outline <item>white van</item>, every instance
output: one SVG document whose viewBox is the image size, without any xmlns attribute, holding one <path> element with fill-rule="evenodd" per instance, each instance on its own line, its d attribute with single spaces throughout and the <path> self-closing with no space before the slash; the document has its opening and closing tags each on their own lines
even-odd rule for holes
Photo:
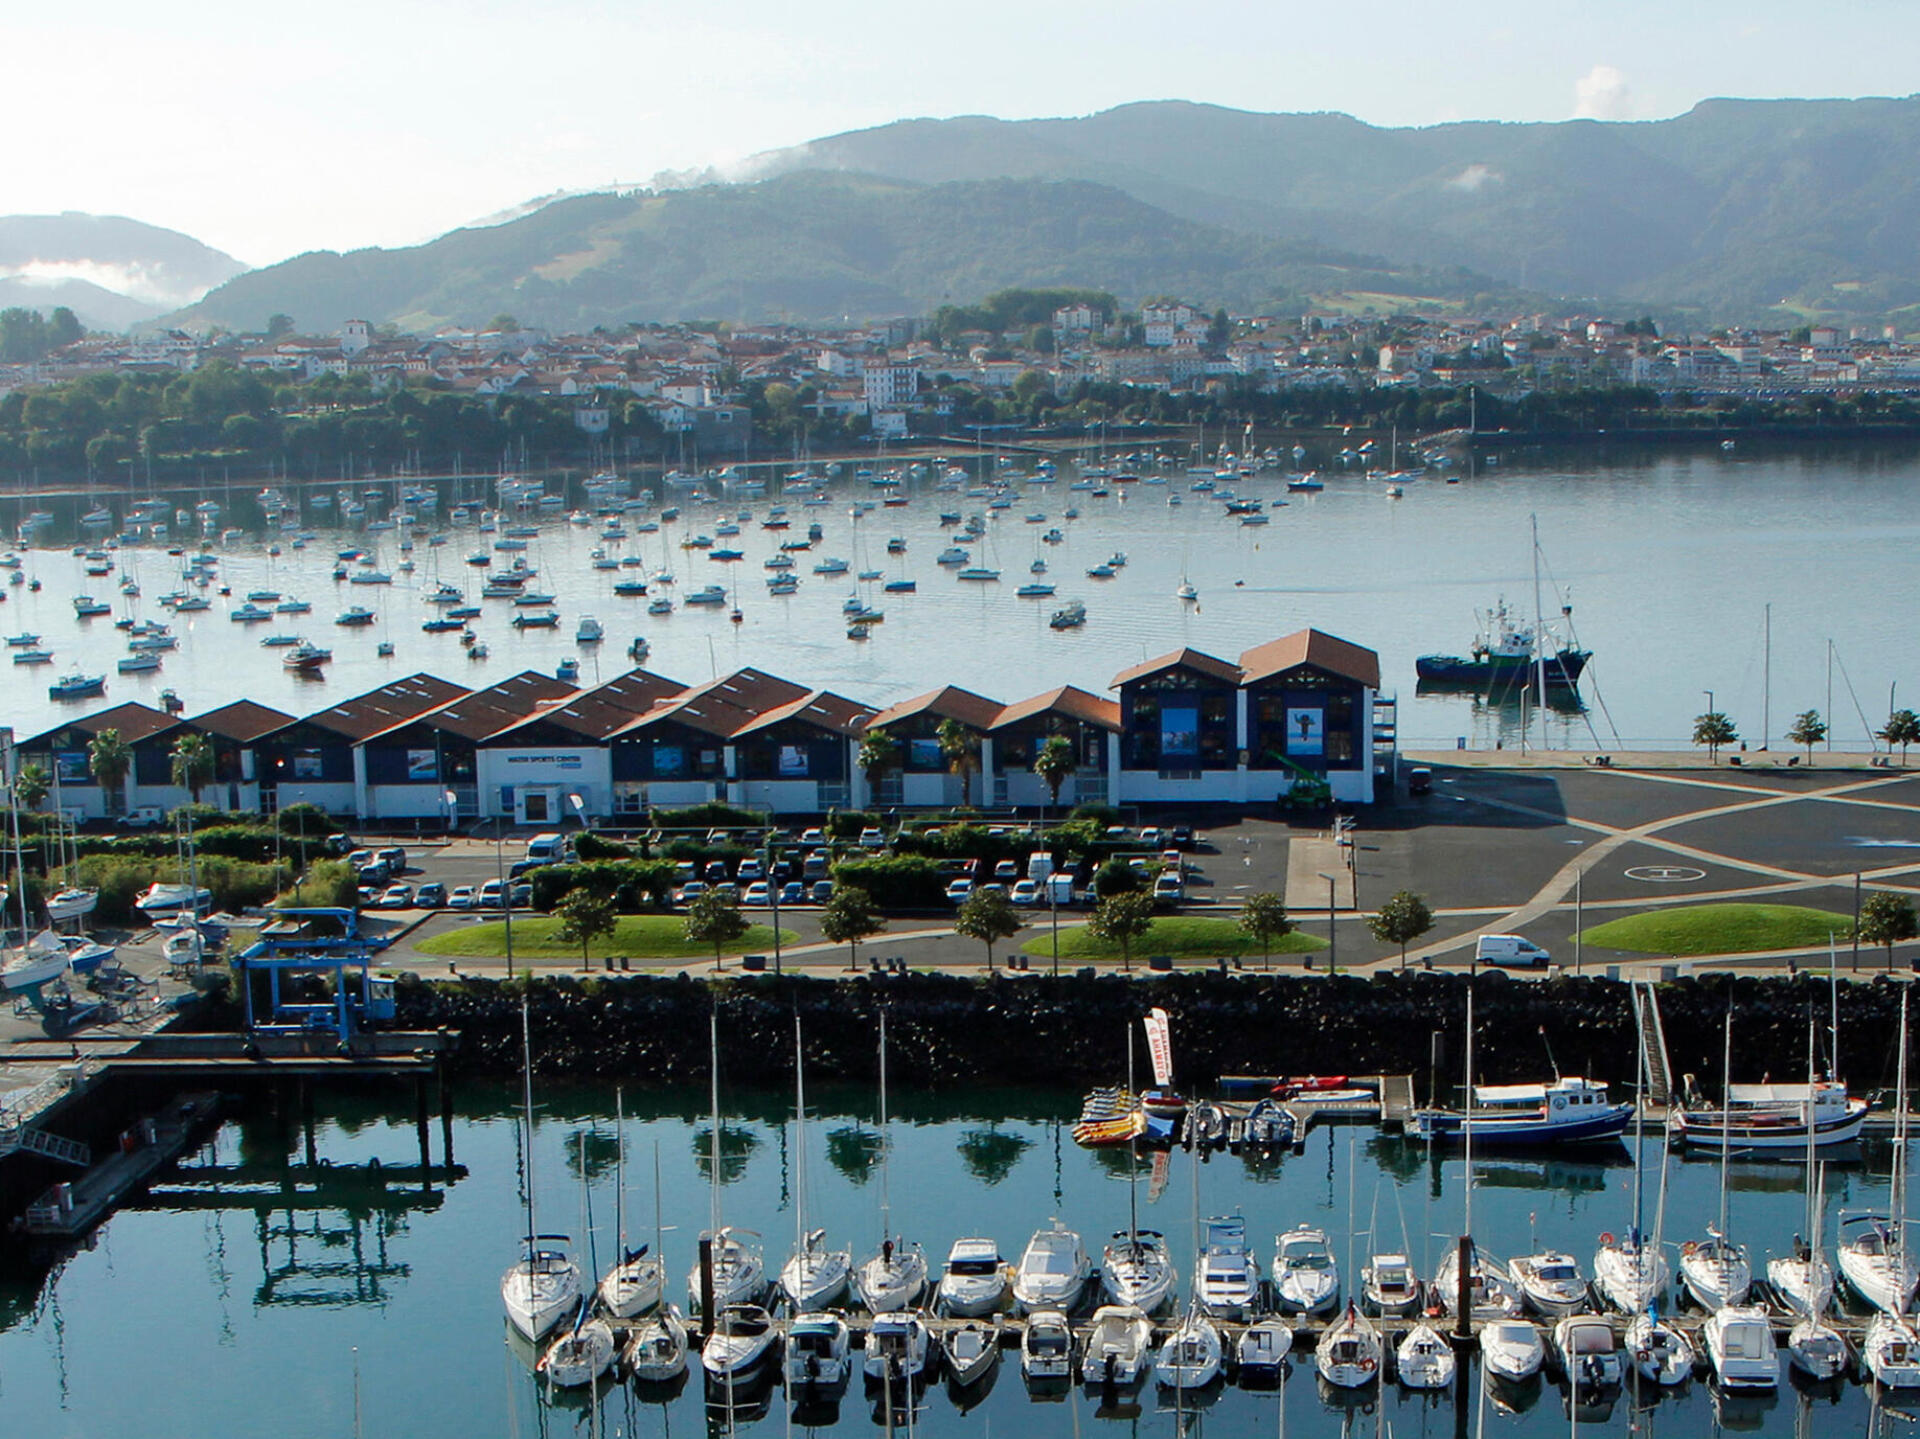
<svg viewBox="0 0 1920 1439">
<path fill-rule="evenodd" d="M 1040 885 L 1053 873 L 1054 867 L 1053 857 L 1050 852 L 1042 850 L 1030 853 L 1026 870 L 1026 877 Z"/>
<path fill-rule="evenodd" d="M 1475 962 L 1487 964 L 1545 966 L 1552 961 L 1549 953 L 1521 936 L 1509 934 L 1489 934 L 1479 936 L 1476 942 Z"/>
<path fill-rule="evenodd" d="M 542 832 L 531 837 L 526 845 L 525 860 L 541 863 L 551 863 L 567 859 L 571 847 L 563 835 L 555 832 Z"/>
</svg>

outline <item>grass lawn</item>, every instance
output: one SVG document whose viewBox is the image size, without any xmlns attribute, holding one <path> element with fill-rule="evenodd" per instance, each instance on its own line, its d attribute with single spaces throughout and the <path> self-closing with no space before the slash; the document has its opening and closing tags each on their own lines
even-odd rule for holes
<svg viewBox="0 0 1920 1439">
<path fill-rule="evenodd" d="M 1162 954 L 1178 958 L 1261 955 L 1261 945 L 1242 930 L 1236 920 L 1209 917 L 1171 916 L 1156 918 L 1145 935 L 1131 945 L 1134 961 L 1143 962 L 1148 956 Z M 1088 960 L 1121 960 L 1122 948 L 1098 939 L 1084 925 L 1060 931 L 1060 954 L 1063 959 Z M 1275 956 L 1313 952 L 1327 948 L 1326 939 L 1296 931 L 1272 941 L 1271 951 Z M 1021 952 L 1030 956 L 1052 956 L 1052 939 L 1050 933 L 1026 942 Z"/>
<path fill-rule="evenodd" d="M 684 936 L 684 920 L 677 915 L 620 916 L 614 935 L 596 940 L 589 951 L 594 958 L 617 957 L 679 959 L 713 958 L 712 945 L 689 942 Z M 429 937 L 417 946 L 419 952 L 454 958 L 497 958 L 506 955 L 504 922 L 482 922 Z M 549 916 L 513 920 L 513 947 L 516 958 L 579 960 L 579 944 L 559 941 L 554 934 L 560 922 Z M 742 938 L 724 947 L 727 954 L 753 953 L 772 948 L 775 932 L 767 926 L 752 925 Z M 780 936 L 783 946 L 796 942 L 797 933 L 782 929 Z"/>
<path fill-rule="evenodd" d="M 1830 935 L 1844 937 L 1851 932 L 1851 916 L 1807 907 L 1756 903 L 1687 905 L 1626 916 L 1582 931 L 1583 943 L 1628 951 L 1686 956 L 1789 949 L 1825 945 Z"/>
</svg>

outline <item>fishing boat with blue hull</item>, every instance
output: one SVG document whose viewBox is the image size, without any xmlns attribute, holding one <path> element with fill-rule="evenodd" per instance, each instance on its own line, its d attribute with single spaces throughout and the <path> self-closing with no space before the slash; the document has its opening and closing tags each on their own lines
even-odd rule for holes
<svg viewBox="0 0 1920 1439">
<path fill-rule="evenodd" d="M 1536 627 L 1520 619 L 1503 599 L 1482 617 L 1482 624 L 1468 655 L 1426 655 L 1416 658 L 1416 675 L 1422 683 L 1486 689 L 1531 684 L 1543 673 L 1546 686 L 1568 689 L 1576 687 L 1592 654 L 1571 642 L 1564 642 L 1547 626 L 1540 629 L 1553 649 L 1540 655 Z M 1563 615 L 1571 610 L 1563 605 Z"/>
<path fill-rule="evenodd" d="M 1567 1075 L 1547 1084 L 1474 1086 L 1470 1105 L 1472 1136 L 1476 1145 L 1533 1146 L 1619 1141 L 1634 1113 L 1634 1104 L 1609 1102 L 1605 1083 Z M 1413 1117 L 1413 1134 L 1430 1143 L 1462 1142 L 1468 1112 L 1434 1107 L 1417 1110 Z"/>
</svg>

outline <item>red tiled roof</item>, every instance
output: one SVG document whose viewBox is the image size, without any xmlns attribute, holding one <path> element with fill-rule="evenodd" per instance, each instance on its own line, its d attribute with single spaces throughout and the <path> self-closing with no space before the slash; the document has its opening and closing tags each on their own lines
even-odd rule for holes
<svg viewBox="0 0 1920 1439">
<path fill-rule="evenodd" d="M 466 688 L 421 672 L 307 717 L 307 722 L 335 732 L 355 741 L 362 740 L 451 702 L 469 693 Z"/>
<path fill-rule="evenodd" d="M 682 684 L 637 668 L 613 680 L 545 706 L 488 737 L 492 741 L 506 740 L 529 728 L 545 723 L 594 741 L 604 740 L 661 702 L 685 692 Z"/>
<path fill-rule="evenodd" d="M 95 737 L 104 729 L 116 729 L 123 743 L 134 744 L 180 725 L 182 721 L 161 711 L 137 702 L 123 702 L 108 709 L 83 717 L 65 721 L 40 735 L 21 743 L 31 746 L 61 730 L 73 729 Z"/>
<path fill-rule="evenodd" d="M 530 669 L 487 688 L 460 695 L 427 712 L 411 715 L 365 738 L 372 739 L 422 722 L 472 741 L 481 740 L 521 720 L 542 705 L 574 695 L 575 686 Z"/>
<path fill-rule="evenodd" d="M 1116 676 L 1110 687 L 1117 688 L 1132 681 L 1176 668 L 1185 668 L 1237 685 L 1242 681 L 1239 667 L 1189 647 L 1184 648 L 1125 669 Z"/>
<path fill-rule="evenodd" d="M 1378 689 L 1380 682 L 1379 660 L 1374 651 L 1309 628 L 1246 650 L 1240 657 L 1240 665 L 1248 684 L 1304 666 L 1309 666 L 1353 681 L 1368 688 Z"/>
<path fill-rule="evenodd" d="M 1061 714 L 1116 733 L 1121 729 L 1120 705 L 1072 686 L 1064 686 L 1003 708 L 991 728 L 998 730 L 1036 716 L 1052 713 Z"/>
<path fill-rule="evenodd" d="M 1003 707 L 995 702 L 956 686 L 948 685 L 890 706 L 878 712 L 870 722 L 870 727 L 883 727 L 923 713 L 931 713 L 943 719 L 950 718 L 978 730 L 985 730 L 995 722 Z"/>
<path fill-rule="evenodd" d="M 294 722 L 292 716 L 253 701 L 243 699 L 207 712 L 188 722 L 197 729 L 242 743 L 248 742 Z"/>
</svg>

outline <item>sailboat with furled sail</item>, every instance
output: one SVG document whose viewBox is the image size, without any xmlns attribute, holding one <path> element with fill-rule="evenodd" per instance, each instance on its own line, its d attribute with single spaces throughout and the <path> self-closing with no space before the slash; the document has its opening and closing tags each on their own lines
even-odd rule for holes
<svg viewBox="0 0 1920 1439">
<path fill-rule="evenodd" d="M 719 1057 L 717 1010 L 710 1015 L 710 1045 L 711 1055 L 710 1226 L 699 1238 L 711 1250 L 707 1267 L 710 1274 L 712 1311 L 715 1316 L 733 1306 L 757 1304 L 766 1289 L 764 1266 L 756 1232 L 723 1226 L 721 1217 L 722 1137 L 718 1084 Z M 697 1260 L 688 1276 L 689 1311 L 702 1313 L 702 1264 Z"/>
<path fill-rule="evenodd" d="M 874 1315 L 903 1310 L 916 1303 L 927 1285 L 927 1265 L 919 1245 L 904 1242 L 892 1232 L 890 1197 L 890 1141 L 887 1099 L 887 1035 L 885 1010 L 880 1014 L 879 1037 L 879 1082 L 881 1146 L 881 1242 L 879 1251 L 861 1265 L 853 1283 L 861 1303 Z"/>
<path fill-rule="evenodd" d="M 1129 1139 L 1129 1227 L 1113 1235 L 1103 1252 L 1099 1284 L 1115 1305 L 1134 1307 L 1151 1316 L 1168 1303 L 1177 1277 L 1164 1237 L 1157 1231 L 1141 1229 L 1138 1221 L 1137 1136 Z M 1156 1008 L 1144 1019 L 1158 1088 L 1164 1092 L 1171 1086 L 1167 1011 Z M 1133 1039 L 1130 1025 L 1128 1029 L 1128 1089 L 1133 1092 Z"/>
<path fill-rule="evenodd" d="M 780 1272 L 779 1285 L 797 1315 L 831 1308 L 845 1297 L 850 1280 L 851 1260 L 849 1251 L 828 1248 L 824 1230 L 808 1228 L 806 1126 L 801 1023 L 795 1015 L 796 1166 L 796 1248 Z"/>
<path fill-rule="evenodd" d="M 525 1173 L 525 1236 L 522 1255 L 502 1276 L 501 1292 L 508 1319 L 523 1336 L 536 1342 L 579 1306 L 582 1289 L 581 1269 L 567 1248 L 569 1236 L 538 1233 L 536 1219 L 533 1151 L 535 1131 L 532 1095 L 530 1028 L 527 1003 L 523 996 L 522 1023 L 526 1160 Z"/>
<path fill-rule="evenodd" d="M 654 1308 L 663 1297 L 665 1276 L 662 1258 L 643 1244 L 636 1249 L 629 1247 L 626 1218 L 624 1113 L 621 1091 L 616 1089 L 617 1171 L 616 1193 L 618 1238 L 620 1258 L 600 1281 L 598 1293 L 602 1307 L 613 1319 L 626 1320 Z"/>
</svg>

